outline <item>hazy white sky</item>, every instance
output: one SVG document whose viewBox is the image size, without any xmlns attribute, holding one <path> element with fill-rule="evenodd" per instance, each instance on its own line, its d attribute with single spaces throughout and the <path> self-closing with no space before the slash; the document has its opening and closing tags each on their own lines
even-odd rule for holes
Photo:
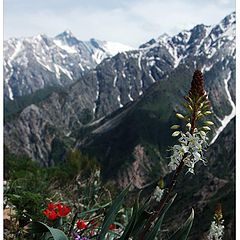
<svg viewBox="0 0 240 240">
<path fill-rule="evenodd" d="M 30 36 L 42 33 L 52 37 L 62 32 L 67 29 L 71 30 L 76 37 L 82 40 L 87 40 L 91 38 L 105 40 L 118 41 L 136 47 L 145 42 L 164 33 L 175 34 L 184 29 L 189 29 L 197 24 L 202 23 L 209 25 L 216 24 L 223 18 L 235 10 L 235 0 L 203 0 L 199 1 L 193 0 L 4 0 L 4 40 L 13 37 L 23 37 Z"/>
</svg>

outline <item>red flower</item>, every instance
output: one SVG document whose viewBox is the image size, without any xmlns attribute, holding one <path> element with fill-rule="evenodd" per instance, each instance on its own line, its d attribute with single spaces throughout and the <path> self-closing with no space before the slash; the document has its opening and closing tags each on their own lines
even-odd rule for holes
<svg viewBox="0 0 240 240">
<path fill-rule="evenodd" d="M 50 212 L 50 211 L 51 210 L 47 209 L 43 211 L 43 214 L 48 217 L 48 216 Z"/>
<path fill-rule="evenodd" d="M 80 229 L 86 229 L 87 227 L 86 221 L 85 223 L 83 220 L 78 220 L 77 223 L 77 228 Z"/>
<path fill-rule="evenodd" d="M 58 216 L 60 217 L 64 217 L 68 215 L 71 210 L 68 206 L 66 206 L 59 204 L 57 210 L 58 208 Z"/>
<path fill-rule="evenodd" d="M 116 225 L 114 224 L 110 224 L 109 226 L 109 230 L 115 230 L 116 229 Z"/>
<path fill-rule="evenodd" d="M 48 208 L 50 211 L 55 209 L 56 205 L 56 203 L 55 205 L 52 201 L 51 203 L 48 203 Z"/>
<path fill-rule="evenodd" d="M 51 210 L 47 209 L 43 211 L 43 214 L 50 220 L 56 220 L 58 217 L 57 213 L 53 210 L 49 211 Z"/>
<path fill-rule="evenodd" d="M 47 209 L 43 211 L 43 214 L 47 217 L 48 217 L 49 220 L 55 220 L 59 217 L 64 217 L 68 215 L 71 210 L 68 206 L 63 205 L 60 203 L 55 204 L 55 203 L 52 202 L 48 204 L 48 208 Z"/>
</svg>

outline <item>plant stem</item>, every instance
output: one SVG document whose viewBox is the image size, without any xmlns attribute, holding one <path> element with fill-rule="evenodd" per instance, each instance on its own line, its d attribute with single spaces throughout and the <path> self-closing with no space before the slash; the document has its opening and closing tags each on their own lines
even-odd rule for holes
<svg viewBox="0 0 240 240">
<path fill-rule="evenodd" d="M 160 215 L 163 208 L 170 198 L 174 188 L 176 184 L 177 179 L 179 175 L 183 168 L 184 164 L 184 160 L 187 156 L 187 153 L 185 153 L 179 165 L 175 171 L 171 181 L 168 188 L 164 195 L 164 196 L 161 200 L 159 205 L 156 211 L 152 214 L 150 216 L 146 224 L 146 225 L 141 233 L 140 237 L 139 235 L 139 240 L 144 240 L 146 234 L 151 227 L 154 222 Z M 196 117 L 197 109 L 196 104 L 194 104 L 193 113 L 192 112 L 191 122 L 191 126 L 190 133 L 193 135 L 196 124 Z"/>
</svg>

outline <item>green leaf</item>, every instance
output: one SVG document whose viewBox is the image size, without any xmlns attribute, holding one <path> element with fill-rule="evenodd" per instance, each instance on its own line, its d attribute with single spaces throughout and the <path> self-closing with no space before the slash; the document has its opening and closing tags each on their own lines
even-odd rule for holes
<svg viewBox="0 0 240 240">
<path fill-rule="evenodd" d="M 130 183 L 118 196 L 114 201 L 110 207 L 107 213 L 105 218 L 99 235 L 97 239 L 101 240 L 106 238 L 105 237 L 105 236 L 108 231 L 108 229 L 111 223 L 113 223 L 114 220 L 124 200 L 124 198 L 127 194 L 129 190 L 130 186 Z"/>
<path fill-rule="evenodd" d="M 119 239 L 119 240 L 123 240 L 127 239 L 131 236 L 132 230 L 133 230 L 137 220 L 139 208 L 139 198 L 141 191 L 138 195 L 138 198 L 137 198 L 133 207 L 133 210 L 132 215 L 122 235 Z"/>
<path fill-rule="evenodd" d="M 65 234 L 65 233 L 58 229 L 50 227 L 45 224 L 41 222 L 34 222 L 30 223 L 30 231 L 33 233 L 50 233 L 54 240 L 68 240 L 68 238 Z"/>
<path fill-rule="evenodd" d="M 103 205 L 89 210 L 84 211 L 80 213 L 78 213 L 77 217 L 80 218 L 84 218 L 87 214 L 94 213 L 100 210 L 101 209 L 103 209 L 110 205 L 110 203 L 107 203 Z"/>
<path fill-rule="evenodd" d="M 148 209 L 150 209 L 151 203 L 151 195 L 146 200 L 146 202 L 145 200 L 143 204 L 142 202 L 142 206 L 140 206 L 137 213 L 136 222 L 132 231 L 131 235 L 133 239 L 133 240 L 137 240 L 139 232 L 141 232 L 146 222 L 149 217 L 150 213 L 149 214 Z"/>
<path fill-rule="evenodd" d="M 165 215 L 168 210 L 172 204 L 175 199 L 177 194 L 175 194 L 172 199 L 168 202 L 166 206 L 163 210 L 162 214 L 160 216 L 157 220 L 154 226 L 151 230 L 151 231 L 147 233 L 145 238 L 143 239 L 147 240 L 151 240 L 155 239 L 155 238 L 160 230 L 161 226 L 162 223 Z"/>
<path fill-rule="evenodd" d="M 192 208 L 192 211 L 189 217 L 181 227 L 167 240 L 177 240 L 175 239 L 182 240 L 186 240 L 190 232 L 194 218 L 194 211 Z"/>
</svg>

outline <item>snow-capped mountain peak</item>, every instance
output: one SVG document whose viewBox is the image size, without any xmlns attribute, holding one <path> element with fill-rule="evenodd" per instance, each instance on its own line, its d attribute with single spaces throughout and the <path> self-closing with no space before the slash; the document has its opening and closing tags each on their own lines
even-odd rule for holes
<svg viewBox="0 0 240 240">
<path fill-rule="evenodd" d="M 196 57 L 206 56 L 207 58 L 203 67 L 203 71 L 209 71 L 212 66 L 211 60 L 218 52 L 219 48 L 224 48 L 225 55 L 232 55 L 235 59 L 235 34 L 236 28 L 235 11 L 222 20 L 219 24 L 212 26 L 208 26 L 200 24 L 189 30 L 185 30 L 173 36 L 165 34 L 144 44 L 140 46 L 138 50 L 120 43 L 109 41 L 101 41 L 93 38 L 88 41 L 80 41 L 71 31 L 66 30 L 53 38 L 48 37 L 45 35 L 38 35 L 32 38 L 14 39 L 10 39 L 4 42 L 4 84 L 5 97 L 12 99 L 19 96 L 31 93 L 48 85 L 66 85 L 80 78 L 82 74 L 102 62 L 103 59 L 113 56 L 120 52 L 131 51 L 133 55 L 136 55 L 139 69 L 141 69 L 141 61 L 147 61 L 150 66 L 157 66 L 157 71 L 162 76 L 165 72 L 163 69 L 166 65 L 175 68 L 191 56 Z M 154 76 L 150 73 L 152 83 L 156 81 Z M 121 75 L 125 76 L 124 71 Z M 230 47 L 223 47 L 228 45 Z"/>
<path fill-rule="evenodd" d="M 71 46 L 76 45 L 80 42 L 79 41 L 73 34 L 70 30 L 65 30 L 65 31 L 57 35 L 54 39 L 62 42 L 63 43 L 65 44 L 63 45 L 67 45 Z"/>
<path fill-rule="evenodd" d="M 120 52 L 131 50 L 134 48 L 118 43 L 92 39 L 89 41 L 82 41 L 78 39 L 74 35 L 70 30 L 66 30 L 53 38 L 49 37 L 44 34 L 39 34 L 35 36 L 20 39 L 14 38 L 4 41 L 4 65 L 5 97 L 8 98 L 13 99 L 17 96 L 29 94 L 47 85 L 66 85 L 78 79 L 82 74 L 85 71 L 95 67 L 98 64 L 104 59 L 112 56 Z"/>
<path fill-rule="evenodd" d="M 215 54 L 217 48 L 221 47 L 227 40 L 231 41 L 235 41 L 236 21 L 235 11 L 227 16 L 217 25 L 209 26 L 202 24 L 197 25 L 189 30 L 185 30 L 173 36 L 169 36 L 168 34 L 164 34 L 155 39 L 153 39 L 139 47 L 144 51 L 148 51 L 157 47 L 161 47 L 166 49 L 172 57 L 175 67 L 188 56 L 191 55 L 195 56 L 207 54 L 209 59 Z M 233 49 L 228 49 L 234 54 L 235 47 L 231 48 Z"/>
</svg>

